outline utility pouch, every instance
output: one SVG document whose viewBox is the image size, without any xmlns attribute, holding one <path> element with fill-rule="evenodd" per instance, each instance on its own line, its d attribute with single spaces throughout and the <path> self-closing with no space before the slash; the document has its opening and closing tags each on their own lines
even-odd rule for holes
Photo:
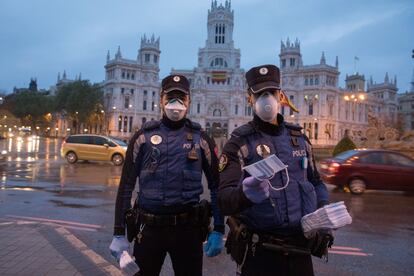
<svg viewBox="0 0 414 276">
<path fill-rule="evenodd" d="M 137 208 L 135 206 L 132 208 L 128 209 L 125 213 L 125 221 L 127 233 L 127 238 L 129 242 L 132 242 L 138 233 L 138 217 L 139 217 Z"/>
<path fill-rule="evenodd" d="M 315 237 L 314 237 L 310 240 L 310 244 L 309 246 L 312 255 L 321 258 L 322 258 L 324 255 L 327 261 L 328 250 L 333 244 L 334 239 L 332 235 L 329 233 L 322 231 L 318 232 L 316 232 Z"/>
<path fill-rule="evenodd" d="M 199 204 L 196 206 L 199 220 L 198 224 L 199 223 L 200 224 L 202 232 L 202 241 L 206 241 L 207 238 L 210 231 L 211 215 L 212 217 L 211 204 L 206 200 L 201 200 Z"/>
<path fill-rule="evenodd" d="M 250 237 L 247 227 L 241 221 L 234 217 L 228 217 L 226 223 L 229 227 L 230 231 L 229 231 L 225 245 L 227 253 L 231 255 L 232 259 L 240 266 L 243 262 L 248 249 Z"/>
</svg>

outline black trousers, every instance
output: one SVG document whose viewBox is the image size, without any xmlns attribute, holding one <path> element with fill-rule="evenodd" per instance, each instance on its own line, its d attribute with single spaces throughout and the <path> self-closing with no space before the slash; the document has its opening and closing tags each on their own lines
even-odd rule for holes
<svg viewBox="0 0 414 276">
<path fill-rule="evenodd" d="M 258 248 L 253 256 L 251 251 L 248 253 L 244 264 L 242 268 L 241 276 L 313 276 L 314 274 L 311 255 L 285 255 L 281 253 Z"/>
<path fill-rule="evenodd" d="M 135 240 L 134 250 L 134 254 L 137 263 L 140 268 L 139 276 L 157 276 L 159 275 L 167 253 L 170 255 L 174 272 L 176 276 L 202 276 L 202 261 L 203 257 L 202 244 L 202 232 L 200 226 L 190 225 L 164 226 L 156 226 L 146 225 L 142 232 L 142 237 L 140 243 Z"/>
</svg>

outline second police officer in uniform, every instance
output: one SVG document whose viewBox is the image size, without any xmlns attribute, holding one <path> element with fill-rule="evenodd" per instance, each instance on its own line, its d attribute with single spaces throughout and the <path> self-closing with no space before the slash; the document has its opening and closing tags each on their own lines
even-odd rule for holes
<svg viewBox="0 0 414 276">
<path fill-rule="evenodd" d="M 333 240 L 330 233 L 317 233 L 310 241 L 304 237 L 300 222 L 303 216 L 328 203 L 328 192 L 317 171 L 310 142 L 306 136 L 302 134 L 300 126 L 287 123 L 279 112 L 281 105 L 289 106 L 297 113 L 296 109 L 280 88 L 280 75 L 279 68 L 273 65 L 264 65 L 250 69 L 246 74 L 248 89 L 248 101 L 254 111 L 254 117 L 252 121 L 234 130 L 229 141 L 225 145 L 220 160 L 220 183 L 218 196 L 220 209 L 224 215 L 232 216 L 227 220 L 230 230 L 226 244 L 227 251 L 237 263 L 238 271 L 242 275 L 313 275 L 313 268 L 311 254 L 321 257 Z M 276 173 L 270 181 L 260 181 L 241 169 L 265 158 L 274 153 L 287 166 L 287 170 Z"/>
<path fill-rule="evenodd" d="M 217 207 L 218 171 L 218 161 L 214 142 L 201 130 L 200 125 L 185 118 L 190 102 L 190 89 L 188 80 L 182 75 L 173 75 L 163 78 L 160 103 L 163 113 L 161 121 L 148 121 L 132 138 L 129 144 L 120 182 L 116 203 L 114 237 L 110 247 L 112 254 L 117 256 L 129 246 L 125 236 L 125 213 L 130 207 L 130 203 L 137 177 L 139 177 L 139 189 L 136 204 L 138 216 L 135 237 L 134 255 L 140 268 L 139 275 L 159 275 L 167 252 L 170 256 L 175 275 L 202 275 L 203 242 L 206 238 L 210 215 L 208 205 L 205 201 L 200 201 L 200 196 L 203 192 L 202 179 L 202 171 L 204 171 L 211 194 L 211 207 L 214 220 L 214 229 L 208 236 L 207 243 L 204 248 L 207 256 L 214 256 L 220 254 L 222 247 L 222 236 L 224 232 L 224 220 Z M 127 233 L 130 228 L 128 223 Z"/>
</svg>

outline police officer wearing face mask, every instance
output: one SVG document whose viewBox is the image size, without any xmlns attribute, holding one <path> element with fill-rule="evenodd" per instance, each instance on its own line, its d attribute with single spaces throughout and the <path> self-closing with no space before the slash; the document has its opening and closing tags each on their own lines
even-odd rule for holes
<svg viewBox="0 0 414 276">
<path fill-rule="evenodd" d="M 219 166 L 220 182 L 218 197 L 220 209 L 224 215 L 230 216 L 227 221 L 230 229 L 226 244 L 227 251 L 236 262 L 239 275 L 313 275 L 313 268 L 311 254 L 320 257 L 326 253 L 333 240 L 331 234 L 322 231 L 310 239 L 304 237 L 300 221 L 303 216 L 328 203 L 328 192 L 317 171 L 310 142 L 306 136 L 302 134 L 300 126 L 287 123 L 279 112 L 282 104 L 288 106 L 297 112 L 297 110 L 280 89 L 280 77 L 279 68 L 273 65 L 263 65 L 250 69 L 246 74 L 248 89 L 248 101 L 254 111 L 254 117 L 252 121 L 236 129 L 224 147 Z M 270 179 L 256 179 L 241 168 L 264 159 L 274 154 L 288 167 L 278 172 Z"/>
<path fill-rule="evenodd" d="M 125 214 L 130 207 L 131 196 L 138 176 L 139 180 L 139 191 L 135 205 L 137 209 L 136 228 L 127 221 L 128 238 L 131 231 L 135 240 L 134 255 L 140 270 L 139 275 L 159 275 L 167 252 L 170 256 L 175 275 L 202 275 L 203 241 L 208 237 L 204 250 L 208 257 L 217 256 L 222 250 L 222 238 L 224 231 L 224 220 L 217 207 L 217 191 L 219 182 L 218 161 L 214 142 L 201 130 L 200 125 L 186 118 L 190 102 L 189 95 L 190 89 L 188 80 L 182 75 L 171 75 L 162 80 L 161 100 L 160 104 L 163 113 L 161 121 L 149 121 L 131 138 L 127 151 L 116 202 L 114 237 L 110 247 L 112 254 L 117 257 L 130 246 L 125 237 Z M 203 192 L 202 179 L 202 170 L 206 177 L 211 196 L 211 206 L 204 200 L 200 201 L 200 196 Z M 210 216 L 211 210 L 214 218 L 214 230 L 209 233 Z"/>
</svg>

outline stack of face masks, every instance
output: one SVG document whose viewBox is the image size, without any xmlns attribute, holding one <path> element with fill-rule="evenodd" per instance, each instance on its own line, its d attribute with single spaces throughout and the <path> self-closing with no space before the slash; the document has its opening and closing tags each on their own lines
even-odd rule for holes
<svg viewBox="0 0 414 276">
<path fill-rule="evenodd" d="M 314 212 L 304 216 L 301 220 L 302 227 L 304 232 L 305 236 L 311 235 L 311 233 L 317 230 L 322 229 L 336 229 L 344 226 L 348 224 L 352 223 L 352 219 L 347 210 L 345 205 L 343 201 L 330 204 L 318 209 Z"/>
<path fill-rule="evenodd" d="M 243 170 L 246 170 L 249 174 L 257 179 L 261 180 L 273 178 L 276 173 L 288 167 L 274 154 L 273 154 L 266 158 L 254 163 L 247 166 L 243 167 Z"/>
</svg>

